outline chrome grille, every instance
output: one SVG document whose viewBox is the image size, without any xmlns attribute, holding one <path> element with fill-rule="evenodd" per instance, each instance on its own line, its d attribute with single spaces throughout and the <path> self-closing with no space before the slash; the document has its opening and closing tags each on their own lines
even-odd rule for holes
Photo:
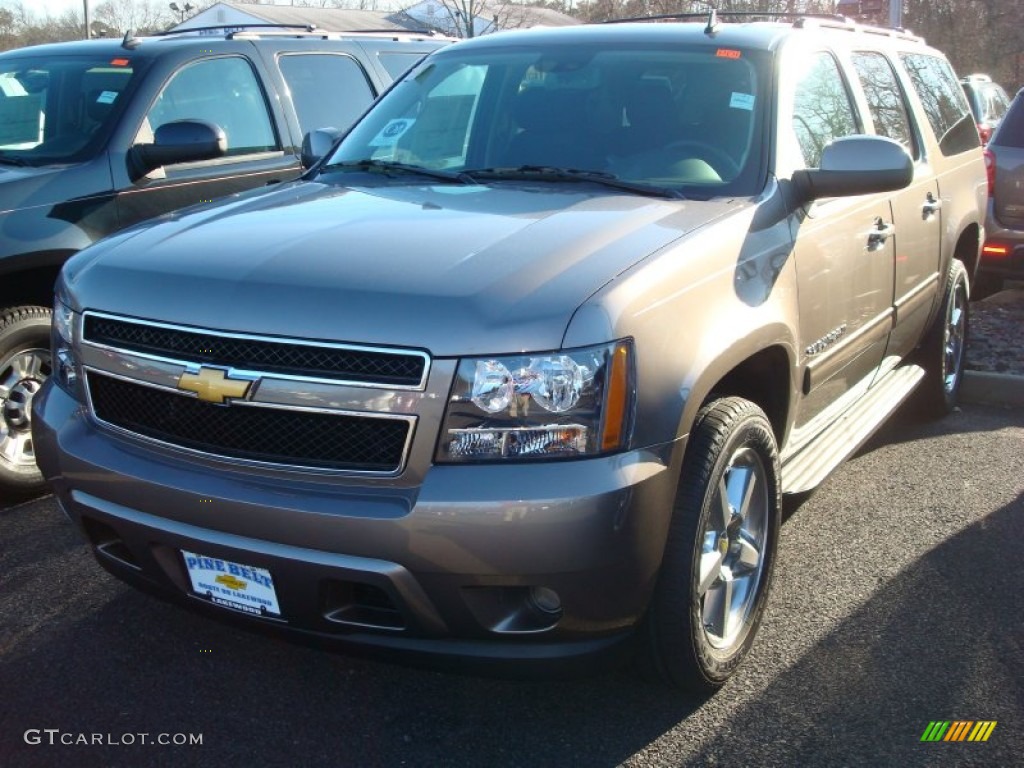
<svg viewBox="0 0 1024 768">
<path fill-rule="evenodd" d="M 427 360 L 425 353 L 383 350 L 344 345 L 320 344 L 302 341 L 260 338 L 166 325 L 124 320 L 94 313 L 85 313 L 82 338 L 87 342 L 165 358 L 186 360 L 194 364 L 204 364 L 297 377 L 311 377 L 366 386 L 397 388 L 421 388 L 425 380 Z"/>
</svg>

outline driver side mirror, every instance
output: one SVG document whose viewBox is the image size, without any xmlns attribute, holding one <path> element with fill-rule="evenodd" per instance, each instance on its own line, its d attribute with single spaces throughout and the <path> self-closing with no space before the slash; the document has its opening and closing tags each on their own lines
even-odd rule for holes
<svg viewBox="0 0 1024 768">
<path fill-rule="evenodd" d="M 301 151 L 301 162 L 303 169 L 308 170 L 327 154 L 331 151 L 334 145 L 342 135 L 344 131 L 331 127 L 326 127 L 311 131 L 304 136 Z"/>
<path fill-rule="evenodd" d="M 154 131 L 154 139 L 152 143 L 143 143 L 132 145 L 129 156 L 134 177 L 139 178 L 164 165 L 186 162 L 195 162 L 224 156 L 227 151 L 227 140 L 224 130 L 212 122 L 198 120 L 180 120 L 163 124 Z"/>
<path fill-rule="evenodd" d="M 878 136 L 859 135 L 840 138 L 831 142 L 823 149 L 819 168 L 798 171 L 792 176 L 800 205 L 820 198 L 850 196 L 893 191 L 907 187 L 913 179 L 913 161 L 903 146 L 895 140 Z"/>
</svg>

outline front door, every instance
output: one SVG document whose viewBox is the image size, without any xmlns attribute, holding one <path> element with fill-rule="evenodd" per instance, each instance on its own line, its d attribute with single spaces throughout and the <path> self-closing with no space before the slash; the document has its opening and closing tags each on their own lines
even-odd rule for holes
<svg viewBox="0 0 1024 768">
<path fill-rule="evenodd" d="M 133 143 L 151 143 L 154 130 L 165 123 L 182 119 L 204 120 L 215 124 L 224 130 L 227 140 L 227 155 L 213 160 L 164 166 L 143 176 L 133 173 L 130 153 L 122 158 L 112 154 L 113 172 L 118 191 L 118 213 L 121 226 L 127 226 L 151 217 L 192 204 L 206 202 L 234 193 L 297 177 L 301 171 L 297 156 L 285 150 L 262 87 L 250 61 L 244 56 L 233 55 L 208 58 L 186 64 L 172 75 L 156 97 L 141 122 Z"/>
</svg>

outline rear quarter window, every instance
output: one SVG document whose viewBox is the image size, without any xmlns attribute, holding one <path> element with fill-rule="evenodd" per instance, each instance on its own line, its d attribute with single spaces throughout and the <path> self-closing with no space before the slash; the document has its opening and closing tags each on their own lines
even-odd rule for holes
<svg viewBox="0 0 1024 768">
<path fill-rule="evenodd" d="M 941 154 L 948 156 L 955 155 L 980 146 L 980 140 L 972 115 L 962 88 L 948 63 L 939 57 L 925 54 L 905 54 L 899 56 L 910 77 L 911 82 L 922 104 L 929 123 L 938 141 Z"/>
</svg>

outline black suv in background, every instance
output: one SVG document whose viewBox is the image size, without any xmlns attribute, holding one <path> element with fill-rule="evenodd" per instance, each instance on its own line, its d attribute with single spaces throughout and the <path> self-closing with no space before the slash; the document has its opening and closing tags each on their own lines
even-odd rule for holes
<svg viewBox="0 0 1024 768">
<path fill-rule="evenodd" d="M 391 81 L 448 40 L 409 33 L 356 33 L 341 35 L 282 29 L 238 31 L 209 29 L 153 38 L 70 42 L 26 48 L 0 54 L 0 496 L 11 497 L 41 488 L 30 431 L 30 401 L 50 372 L 49 333 L 53 282 L 64 260 L 94 241 L 137 222 L 180 207 L 299 176 L 302 135 L 317 128 L 344 129 L 356 119 Z"/>
</svg>

